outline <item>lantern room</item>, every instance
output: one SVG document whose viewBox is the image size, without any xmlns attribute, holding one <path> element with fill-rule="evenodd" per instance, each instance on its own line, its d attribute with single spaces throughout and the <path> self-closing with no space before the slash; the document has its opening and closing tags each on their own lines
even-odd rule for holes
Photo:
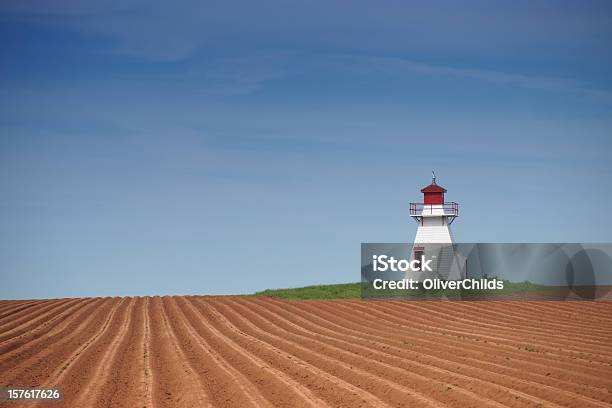
<svg viewBox="0 0 612 408">
<path fill-rule="evenodd" d="M 410 215 L 416 219 L 420 224 L 423 217 L 446 217 L 449 225 L 458 215 L 458 204 L 454 202 L 445 202 L 445 194 L 447 190 L 437 184 L 435 175 L 432 171 L 432 180 L 431 184 L 421 189 L 423 196 L 423 202 L 419 203 L 410 203 Z"/>
<path fill-rule="evenodd" d="M 424 195 L 424 199 L 423 203 L 426 205 L 444 205 L 444 195 L 447 190 L 440 186 L 436 184 L 435 175 L 432 179 L 432 183 L 428 186 L 420 190 Z"/>
</svg>

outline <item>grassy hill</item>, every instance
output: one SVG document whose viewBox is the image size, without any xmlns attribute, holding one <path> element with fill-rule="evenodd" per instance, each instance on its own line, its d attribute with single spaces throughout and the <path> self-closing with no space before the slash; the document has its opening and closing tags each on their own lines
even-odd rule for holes
<svg viewBox="0 0 612 408">
<path fill-rule="evenodd" d="M 348 299 L 361 298 L 362 293 L 361 283 L 358 282 L 354 283 L 325 285 L 316 285 L 297 288 L 269 289 L 255 293 L 254 296 L 266 296 L 287 299 L 299 300 L 316 299 Z M 557 290 L 560 288 L 534 284 L 530 282 L 514 282 L 504 281 L 504 289 L 491 291 L 483 290 L 479 290 L 461 291 L 461 297 L 478 297 L 483 296 L 490 297 Z M 424 291 L 415 291 L 411 293 L 404 291 L 397 290 L 391 291 L 381 292 L 381 296 L 389 297 L 430 298 L 438 298 L 444 295 L 448 297 L 452 297 L 457 295 L 457 291 L 432 290 Z"/>
<path fill-rule="evenodd" d="M 315 285 L 298 288 L 278 289 L 267 289 L 253 294 L 256 296 L 267 296 L 288 299 L 342 299 L 361 298 L 361 285 L 358 281 L 357 283 L 353 283 L 326 285 Z"/>
</svg>

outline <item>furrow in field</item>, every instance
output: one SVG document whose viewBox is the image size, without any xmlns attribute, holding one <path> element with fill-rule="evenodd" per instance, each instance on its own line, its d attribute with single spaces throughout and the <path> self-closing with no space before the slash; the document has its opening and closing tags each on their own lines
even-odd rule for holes
<svg viewBox="0 0 612 408">
<path fill-rule="evenodd" d="M 569 392 L 561 388 L 557 388 L 546 385 L 535 384 L 495 372 L 488 372 L 477 368 L 440 359 L 433 359 L 411 350 L 402 349 L 402 344 L 390 344 L 385 336 L 376 338 L 363 332 L 340 330 L 336 327 L 327 328 L 316 324 L 309 320 L 292 316 L 285 316 L 290 312 L 273 305 L 260 310 L 260 314 L 271 313 L 282 315 L 288 325 L 294 325 L 294 331 L 312 332 L 308 336 L 324 338 L 331 342 L 335 342 L 340 347 L 393 364 L 408 371 L 412 371 L 454 384 L 471 390 L 476 387 L 479 393 L 494 399 L 503 398 L 502 403 L 511 406 L 515 405 L 524 406 L 525 401 L 550 405 L 552 400 L 564 406 L 567 401 L 575 401 L 583 406 L 606 406 L 602 402 L 582 395 Z M 499 381 L 491 382 L 488 377 L 492 374 L 500 376 Z M 527 390 L 534 389 L 537 395 L 531 396 L 519 390 Z M 537 388 L 545 388 L 545 392 Z"/>
<path fill-rule="evenodd" d="M 41 386 L 46 387 L 59 387 L 63 389 L 64 395 L 63 405 L 68 407 L 79 406 L 89 407 L 92 401 L 82 401 L 80 406 L 75 400 L 88 391 L 87 386 L 92 383 L 94 377 L 98 375 L 100 367 L 106 362 L 102 360 L 103 353 L 116 339 L 121 327 L 127 318 L 129 310 L 129 298 L 118 298 L 109 312 L 105 314 L 103 323 L 98 327 L 94 334 L 90 337 L 68 356 L 64 359 L 62 363 L 54 369 L 49 377 Z M 39 406 L 39 403 L 32 406 Z"/>
<path fill-rule="evenodd" d="M 97 299 L 86 307 L 82 307 L 63 321 L 59 322 L 42 335 L 33 337 L 17 344 L 8 343 L 0 346 L 0 373 L 4 373 L 21 365 L 27 367 L 27 363 L 31 363 L 39 359 L 43 359 L 50 354 L 53 348 L 60 347 L 67 342 L 69 338 L 77 337 L 79 331 L 83 325 L 89 322 L 95 317 L 91 313 L 86 316 L 84 322 L 81 318 L 89 311 L 95 311 L 97 306 L 106 307 L 105 299 Z M 58 342 L 60 346 L 55 346 Z"/>
<path fill-rule="evenodd" d="M 181 303 L 184 307 L 202 315 L 202 323 L 207 332 L 203 335 L 218 352 L 233 366 L 240 371 L 258 388 L 260 393 L 274 406 L 299 407 L 312 406 L 327 406 L 324 402 L 312 395 L 311 391 L 289 377 L 280 370 L 263 360 L 256 354 L 245 348 L 220 327 L 218 321 L 220 317 L 213 314 L 211 307 L 192 299 L 183 299 L 187 302 Z"/>
<path fill-rule="evenodd" d="M 348 407 L 401 406 L 464 407 L 468 406 L 513 407 L 561 406 L 587 408 L 612 407 L 612 331 L 612 302 L 494 301 L 449 302 L 433 301 L 370 300 L 291 301 L 255 297 L 149 297 L 145 298 L 103 298 L 0 301 L 0 386 L 29 387 L 58 386 L 64 389 L 65 401 L 53 406 L 93 408 L 237 407 L 310 406 Z"/>
<path fill-rule="evenodd" d="M 530 315 L 534 313 L 549 324 L 562 326 L 568 324 L 587 332 L 596 333 L 601 333 L 604 329 L 604 324 L 612 324 L 611 314 L 612 310 L 599 309 L 595 309 L 597 302 L 563 301 L 532 301 L 528 302 L 507 302 L 507 304 L 494 304 L 493 309 L 509 315 L 516 318 L 520 318 L 526 314 Z M 579 308 L 575 306 L 583 305 L 587 308 Z M 608 304 L 611 302 L 600 302 L 603 304 Z"/>
<path fill-rule="evenodd" d="M 145 369 L 143 355 L 145 349 L 144 344 L 146 322 L 145 315 L 146 300 L 140 296 L 133 299 L 134 304 L 128 312 L 128 319 L 127 326 L 122 326 L 123 338 L 108 358 L 112 360 L 108 373 L 101 375 L 107 380 L 94 379 L 98 386 L 86 387 L 88 391 L 81 394 L 86 396 L 85 401 L 71 404 L 75 406 L 89 406 L 97 408 L 107 407 L 120 408 L 131 408 L 135 407 L 152 408 L 152 399 L 147 397 L 147 385 L 143 378 Z M 106 364 L 106 357 L 102 357 L 102 364 Z M 108 349 L 103 349 L 104 353 L 108 353 Z"/>
<path fill-rule="evenodd" d="M 61 299 L 63 300 L 52 301 L 42 304 L 37 308 L 28 309 L 18 313 L 7 316 L 3 324 L 0 324 L 0 333 L 8 333 L 23 324 L 38 318 L 43 315 L 70 301 L 74 299 Z"/>
<path fill-rule="evenodd" d="M 162 299 L 158 296 L 151 298 L 151 304 L 150 317 L 152 337 L 150 365 L 156 382 L 153 391 L 153 399 L 158 407 L 207 407 L 212 405 L 201 380 L 193 368 L 190 360 L 186 355 L 168 318 Z"/>
<path fill-rule="evenodd" d="M 73 299 L 65 302 L 58 302 L 48 309 L 39 311 L 36 315 L 25 318 L 18 322 L 10 329 L 0 328 L 0 345 L 7 341 L 15 338 L 25 333 L 36 331 L 40 326 L 47 325 L 64 312 L 73 308 L 83 301 L 77 299 Z"/>
<path fill-rule="evenodd" d="M 550 324 L 564 324 L 571 320 L 571 315 L 575 314 L 578 310 L 571 305 L 584 303 L 582 302 L 568 301 L 517 301 L 491 300 L 489 301 L 469 301 L 467 304 L 480 309 L 484 315 L 490 312 L 496 312 L 506 314 L 513 317 L 520 318 L 526 313 L 536 312 Z M 586 329 L 601 329 L 601 325 L 598 328 L 596 320 L 590 313 L 596 311 L 590 305 L 589 308 L 583 310 L 583 318 L 580 322 L 576 321 L 579 327 Z M 571 309 L 564 309 L 565 305 L 570 305 Z M 593 306 L 595 302 L 584 302 Z"/>
<path fill-rule="evenodd" d="M 421 331 L 425 333 L 445 336 L 447 338 L 454 338 L 469 343 L 471 348 L 482 344 L 495 345 L 500 349 L 512 353 L 518 353 L 514 357 L 535 361 L 543 358 L 546 362 L 553 361 L 552 357 L 557 357 L 569 366 L 580 367 L 582 371 L 596 376 L 604 374 L 609 366 L 598 357 L 595 361 L 585 353 L 573 352 L 562 347 L 554 348 L 542 343 L 519 337 L 512 339 L 507 339 L 503 337 L 490 335 L 474 335 L 469 327 L 463 330 L 448 329 L 443 322 L 433 326 L 426 317 L 410 316 L 386 306 L 385 302 L 375 301 L 363 305 L 353 302 L 336 302 L 339 306 L 350 310 L 367 312 L 374 318 L 386 324 L 396 324 L 401 331 Z M 525 355 L 528 351 L 529 355 Z"/>
<path fill-rule="evenodd" d="M 88 308 L 84 308 L 68 322 L 64 322 L 45 335 L 30 342 L 27 346 L 9 353 L 10 357 L 1 364 L 6 369 L 0 368 L 0 374 L 5 377 L 4 383 L 16 386 L 28 385 L 39 386 L 46 382 L 56 368 L 62 366 L 74 351 L 95 334 L 106 318 L 110 309 L 114 306 L 117 300 L 105 299 L 99 305 L 93 303 Z M 90 310 L 92 313 L 84 314 Z"/>
<path fill-rule="evenodd" d="M 544 346 L 546 350 L 555 349 L 569 352 L 588 360 L 592 359 L 593 351 L 597 352 L 595 358 L 604 365 L 612 361 L 612 349 L 601 345 L 594 345 L 588 341 L 575 341 L 576 335 L 565 338 L 560 330 L 546 335 L 539 335 L 536 331 L 532 332 L 524 329 L 519 325 L 507 324 L 503 326 L 494 323 L 494 319 L 491 323 L 480 322 L 476 319 L 459 318 L 448 316 L 444 311 L 440 311 L 439 306 L 431 305 L 407 305 L 403 302 L 384 302 L 385 310 L 397 316 L 405 316 L 409 313 L 413 321 L 426 322 L 433 324 L 444 325 L 445 329 L 453 329 L 460 333 L 467 333 L 484 338 L 493 340 L 502 338 L 506 341 L 512 341 L 521 342 L 527 339 L 531 346 Z M 379 306 L 383 302 L 377 302 Z"/>
<path fill-rule="evenodd" d="M 308 319 L 316 319 L 319 324 L 330 325 L 335 330 L 344 328 L 358 332 L 368 332 L 362 335 L 367 336 L 371 333 L 386 341 L 393 341 L 401 347 L 417 351 L 421 355 L 441 358 L 472 365 L 476 364 L 482 367 L 482 363 L 492 363 L 497 362 L 498 366 L 510 366 L 519 377 L 523 371 L 540 373 L 545 376 L 555 375 L 563 377 L 567 372 L 559 372 L 550 367 L 550 364 L 540 366 L 529 364 L 527 369 L 524 362 L 520 362 L 504 353 L 500 354 L 497 348 L 493 354 L 489 347 L 478 346 L 478 351 L 461 341 L 445 338 L 448 336 L 440 336 L 419 332 L 402 331 L 399 327 L 377 322 L 375 318 L 361 317 L 352 311 L 344 312 L 337 302 L 332 302 L 331 309 L 326 309 L 326 304 L 322 302 L 310 303 L 305 302 L 300 305 L 307 312 L 295 311 Z M 593 388 L 591 384 L 593 379 L 600 381 L 600 385 L 606 383 L 595 377 L 585 381 L 579 386 Z M 291 307 L 291 304 L 283 304 L 284 307 Z M 603 385 L 603 389 L 605 392 L 607 386 Z M 568 381 L 567 377 L 562 379 Z"/>
<path fill-rule="evenodd" d="M 13 305 L 5 310 L 0 314 L 0 325 L 8 316 L 19 313 L 23 311 L 35 307 L 39 307 L 52 300 L 31 300 L 26 302 Z"/>
<path fill-rule="evenodd" d="M 578 319 L 566 319 L 562 322 L 553 320 L 544 316 L 533 306 L 520 309 L 516 306 L 516 302 L 495 303 L 491 305 L 486 305 L 479 302 L 462 302 L 458 308 L 448 308 L 443 305 L 433 304 L 431 308 L 446 313 L 449 317 L 472 318 L 473 322 L 498 325 L 503 328 L 510 324 L 513 328 L 529 330 L 530 334 L 539 335 L 547 335 L 551 334 L 566 336 L 570 338 L 577 335 L 590 343 L 607 346 L 605 342 L 601 341 L 602 337 L 609 335 L 602 324 L 587 326 L 581 325 Z M 430 304 L 418 305 L 429 310 Z M 406 302 L 395 302 L 407 307 Z M 540 324 L 545 321 L 545 325 Z"/>
<path fill-rule="evenodd" d="M 143 407 L 141 408 L 153 408 L 157 405 L 153 403 L 153 396 L 154 390 L 153 386 L 155 381 L 150 360 L 151 358 L 151 319 L 149 311 L 150 309 L 150 297 L 145 297 L 144 300 L 143 312 L 142 347 L 142 359 L 137 359 L 142 362 L 141 378 L 142 394 L 141 392 Z"/>
<path fill-rule="evenodd" d="M 115 363 L 109 376 L 110 381 L 104 383 L 99 392 L 102 397 L 95 402 L 98 407 L 129 408 L 135 407 L 152 408 L 151 399 L 147 397 L 147 386 L 144 380 L 145 362 L 143 357 L 145 352 L 144 342 L 145 334 L 145 312 L 146 300 L 142 297 L 135 297 L 135 302 L 128 330 L 122 343 L 116 352 Z"/>
<path fill-rule="evenodd" d="M 512 302 L 505 302 L 486 302 L 468 302 L 467 306 L 480 310 L 484 317 L 491 318 L 491 314 L 506 316 L 524 321 L 526 315 L 532 320 L 534 314 L 547 323 L 547 326 L 553 326 L 564 327 L 568 325 L 580 330 L 597 334 L 605 331 L 602 323 L 608 322 L 612 324 L 612 310 L 607 309 L 608 319 L 592 316 L 590 312 L 594 311 L 595 302 L 584 302 L 592 307 L 580 311 L 575 308 L 569 310 L 565 309 L 566 304 L 580 304 L 583 302 L 550 301 L 540 302 Z"/>
<path fill-rule="evenodd" d="M 536 348 L 526 339 L 521 342 L 513 342 L 500 338 L 494 340 L 472 335 L 469 330 L 458 333 L 452 330 L 447 330 L 442 324 L 430 325 L 422 319 L 418 324 L 412 317 L 408 318 L 405 313 L 396 314 L 388 312 L 383 302 L 375 302 L 362 305 L 350 302 L 336 302 L 336 309 L 344 310 L 348 315 L 356 315 L 355 311 L 365 311 L 370 314 L 384 326 L 390 324 L 395 325 L 397 330 L 404 334 L 418 332 L 420 336 L 430 335 L 438 338 L 441 343 L 453 343 L 468 352 L 475 350 L 486 353 L 489 347 L 495 346 L 498 354 L 525 364 L 535 364 L 545 368 L 554 367 L 565 370 L 569 373 L 579 372 L 588 384 L 599 384 L 602 377 L 606 377 L 610 370 L 608 365 L 578 357 L 574 355 L 568 356 L 564 349 L 545 352 Z M 322 303 L 321 307 L 330 307 Z"/>
<path fill-rule="evenodd" d="M 70 386 L 65 388 L 65 401 L 74 407 L 102 407 L 111 405 L 113 394 L 109 392 L 107 385 L 116 381 L 116 366 L 120 365 L 120 360 L 125 357 L 127 335 L 131 326 L 133 311 L 136 301 L 132 298 L 127 298 L 125 309 L 118 311 L 115 322 L 109 324 L 106 339 L 102 335 L 98 339 L 99 346 L 92 344 L 87 350 L 79 355 L 81 361 L 72 365 L 70 374 L 73 378 L 78 376 L 80 380 L 76 388 L 74 382 L 70 380 Z M 69 375 L 67 370 L 55 382 L 59 384 L 66 384 L 65 378 Z"/>
<path fill-rule="evenodd" d="M 612 353 L 612 347 L 609 343 L 611 334 L 603 332 L 592 334 L 580 327 L 575 327 L 570 324 L 558 325 L 547 322 L 546 326 L 538 322 L 539 317 L 533 310 L 523 313 L 522 318 L 511 316 L 509 312 L 498 312 L 488 309 L 486 313 L 482 311 L 482 306 L 474 305 L 470 302 L 463 302 L 455 308 L 432 302 L 421 304 L 394 301 L 389 303 L 406 312 L 413 312 L 417 310 L 430 316 L 432 315 L 440 317 L 446 321 L 456 323 L 458 327 L 472 327 L 476 326 L 486 332 L 492 331 L 500 333 L 516 333 L 540 339 L 548 339 L 553 338 L 558 339 L 571 346 L 585 346 Z M 506 303 L 506 309 L 513 310 L 512 305 Z"/>
<path fill-rule="evenodd" d="M 280 316 L 292 313 L 279 310 L 273 311 L 274 306 L 265 305 L 262 309 L 258 309 L 259 314 L 273 321 L 275 325 L 279 326 L 302 337 L 308 337 L 312 341 L 318 341 L 323 342 L 339 350 L 345 350 L 367 359 L 372 371 L 376 366 L 381 367 L 377 372 L 382 376 L 390 376 L 394 370 L 399 374 L 394 377 L 401 379 L 401 374 L 418 379 L 411 378 L 411 386 L 427 395 L 438 395 L 446 405 L 499 406 L 520 406 L 550 403 L 545 400 L 509 388 L 499 384 L 495 384 L 473 378 L 445 369 L 421 363 L 418 359 L 406 359 L 402 350 L 395 355 L 390 352 L 393 347 L 385 344 L 378 350 L 373 341 L 361 341 L 360 337 L 343 334 L 342 331 L 322 330 L 311 325 L 312 330 L 307 329 L 308 325 L 305 320 L 289 316 Z M 451 402 L 444 400 L 451 397 Z M 294 323 L 297 319 L 301 324 Z"/>
<path fill-rule="evenodd" d="M 28 301 L 29 300 L 0 300 L 0 315 L 6 309 L 14 307 L 24 303 Z"/>
<path fill-rule="evenodd" d="M 243 330 L 237 332 L 244 337 L 248 337 L 249 344 L 244 347 L 257 355 L 269 365 L 276 367 L 302 386 L 311 390 L 314 395 L 311 399 L 318 399 L 317 406 L 323 406 L 327 405 L 337 407 L 372 406 L 386 406 L 384 402 L 365 391 L 309 364 L 309 363 L 266 342 L 259 337 L 247 335 Z M 235 329 L 239 326 L 233 326 L 233 323 L 228 320 L 226 324 Z M 206 306 L 212 309 L 213 313 L 216 309 L 207 301 Z"/>
<path fill-rule="evenodd" d="M 189 308 L 180 307 L 178 303 L 186 302 L 185 298 L 172 298 L 172 302 L 169 306 L 169 312 L 173 319 L 181 321 L 184 329 L 178 333 L 183 344 L 188 350 L 194 366 L 209 390 L 215 406 L 224 407 L 240 406 L 263 407 L 272 407 L 272 405 L 249 379 L 232 365 L 219 353 L 213 348 L 208 337 L 201 321 L 203 317 L 196 311 Z"/>
<path fill-rule="evenodd" d="M 409 405 L 430 406 L 442 406 L 443 404 L 437 400 L 424 395 L 412 389 L 381 377 L 376 374 L 362 368 L 363 364 L 358 359 L 351 355 L 331 355 L 323 353 L 324 347 L 309 347 L 280 337 L 268 335 L 263 345 L 267 343 L 269 347 L 273 347 L 321 369 L 367 392 L 379 399 L 389 404 L 394 405 L 405 403 Z M 228 336 L 234 336 L 236 341 L 241 343 L 242 347 L 257 345 L 254 336 L 247 334 L 236 327 L 223 316 L 217 312 L 213 312 L 209 319 L 217 322 L 220 330 L 224 330 Z"/>
<path fill-rule="evenodd" d="M 574 318 L 583 319 L 587 322 L 592 323 L 596 325 L 605 322 L 612 324 L 612 304 L 608 301 L 599 302 L 585 301 L 573 301 L 567 302 L 563 301 L 550 304 L 547 302 L 529 302 L 527 305 L 534 307 L 546 312 L 551 316 L 555 318 L 562 316 L 569 318 Z"/>
<path fill-rule="evenodd" d="M 27 307 L 18 308 L 15 312 L 7 313 L 0 321 L 0 331 L 5 331 L 23 322 L 23 321 L 31 316 L 36 315 L 40 312 L 45 310 L 50 307 L 52 307 L 56 304 L 60 302 L 64 302 L 66 300 L 48 300 L 37 302 Z"/>
<path fill-rule="evenodd" d="M 94 299 L 87 299 L 73 304 L 56 315 L 33 328 L 15 336 L 0 342 L 0 355 L 22 347 L 32 340 L 40 338 L 46 333 L 54 329 L 59 322 L 63 319 L 66 319 L 74 314 L 86 304 L 94 302 Z"/>
<path fill-rule="evenodd" d="M 559 341 L 537 339 L 516 334 L 509 334 L 503 335 L 494 331 L 484 332 L 476 324 L 472 327 L 465 324 L 458 327 L 452 322 L 448 322 L 434 316 L 430 318 L 423 312 L 414 311 L 410 315 L 410 322 L 413 327 L 427 328 L 433 325 L 437 327 L 444 327 L 443 332 L 447 334 L 469 339 L 475 342 L 498 344 L 523 350 L 542 355 L 563 357 L 568 356 L 575 364 L 582 364 L 593 369 L 606 370 L 612 360 L 603 352 L 593 349 L 570 347 Z M 406 319 L 406 311 L 398 310 L 396 306 L 382 302 L 375 302 L 368 308 L 375 312 L 380 312 L 384 315 L 384 319 L 396 319 L 393 321 L 405 323 Z"/>
<path fill-rule="evenodd" d="M 366 371 L 371 371 L 379 377 L 400 385 L 406 386 L 416 394 L 431 396 L 436 401 L 428 400 L 432 405 L 441 404 L 445 406 L 462 405 L 469 402 L 479 406 L 490 406 L 501 407 L 505 406 L 495 401 L 484 398 L 469 390 L 460 386 L 455 383 L 451 384 L 439 376 L 428 378 L 417 370 L 406 370 L 397 366 L 393 358 L 384 361 L 372 359 L 372 355 L 376 352 L 368 347 L 359 347 L 351 343 L 342 341 L 339 333 L 330 331 L 329 335 L 312 332 L 293 323 L 300 318 L 287 311 L 288 318 L 280 317 L 266 307 L 261 308 L 239 301 L 228 300 L 226 302 L 229 309 L 224 309 L 224 314 L 233 314 L 237 319 L 241 319 L 243 324 L 261 332 L 264 336 L 273 337 L 273 341 L 284 342 L 294 345 L 302 345 L 323 353 L 326 346 L 333 346 L 332 353 L 338 355 L 338 350 L 348 351 L 361 360 Z M 442 393 L 444 397 L 435 396 Z M 421 400 L 420 405 L 425 401 Z"/>
<path fill-rule="evenodd" d="M 10 314 L 15 310 L 40 302 L 40 300 L 32 300 L 14 301 L 0 300 L 0 319 L 1 319 Z"/>
</svg>

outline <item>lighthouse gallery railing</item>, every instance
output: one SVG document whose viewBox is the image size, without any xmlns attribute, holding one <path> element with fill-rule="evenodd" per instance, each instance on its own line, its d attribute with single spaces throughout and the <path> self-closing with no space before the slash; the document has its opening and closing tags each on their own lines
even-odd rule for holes
<svg viewBox="0 0 612 408">
<path fill-rule="evenodd" d="M 459 208 L 458 203 L 454 202 L 445 202 L 442 204 L 436 204 L 414 203 L 410 203 L 410 215 L 419 215 L 437 212 L 441 209 L 443 209 L 445 215 L 458 216 Z"/>
</svg>

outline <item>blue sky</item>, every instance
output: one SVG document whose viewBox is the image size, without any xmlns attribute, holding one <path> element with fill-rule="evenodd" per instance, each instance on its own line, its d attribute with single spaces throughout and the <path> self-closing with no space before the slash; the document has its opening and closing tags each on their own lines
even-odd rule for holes
<svg viewBox="0 0 612 408">
<path fill-rule="evenodd" d="M 448 189 L 447 199 L 461 203 L 461 217 L 454 223 L 456 239 L 465 242 L 612 242 L 611 192 L 612 142 L 612 5 L 608 2 L 472 2 L 460 7 L 454 2 L 411 3 L 403 1 L 376 2 L 186 2 L 179 7 L 160 2 L 0 1 L 0 298 L 162 294 L 245 293 L 262 289 L 359 280 L 360 242 L 410 242 L 416 229 L 408 214 L 408 202 L 420 200 L 419 189 L 430 181 L 430 170 L 435 169 L 440 183 Z"/>
</svg>

